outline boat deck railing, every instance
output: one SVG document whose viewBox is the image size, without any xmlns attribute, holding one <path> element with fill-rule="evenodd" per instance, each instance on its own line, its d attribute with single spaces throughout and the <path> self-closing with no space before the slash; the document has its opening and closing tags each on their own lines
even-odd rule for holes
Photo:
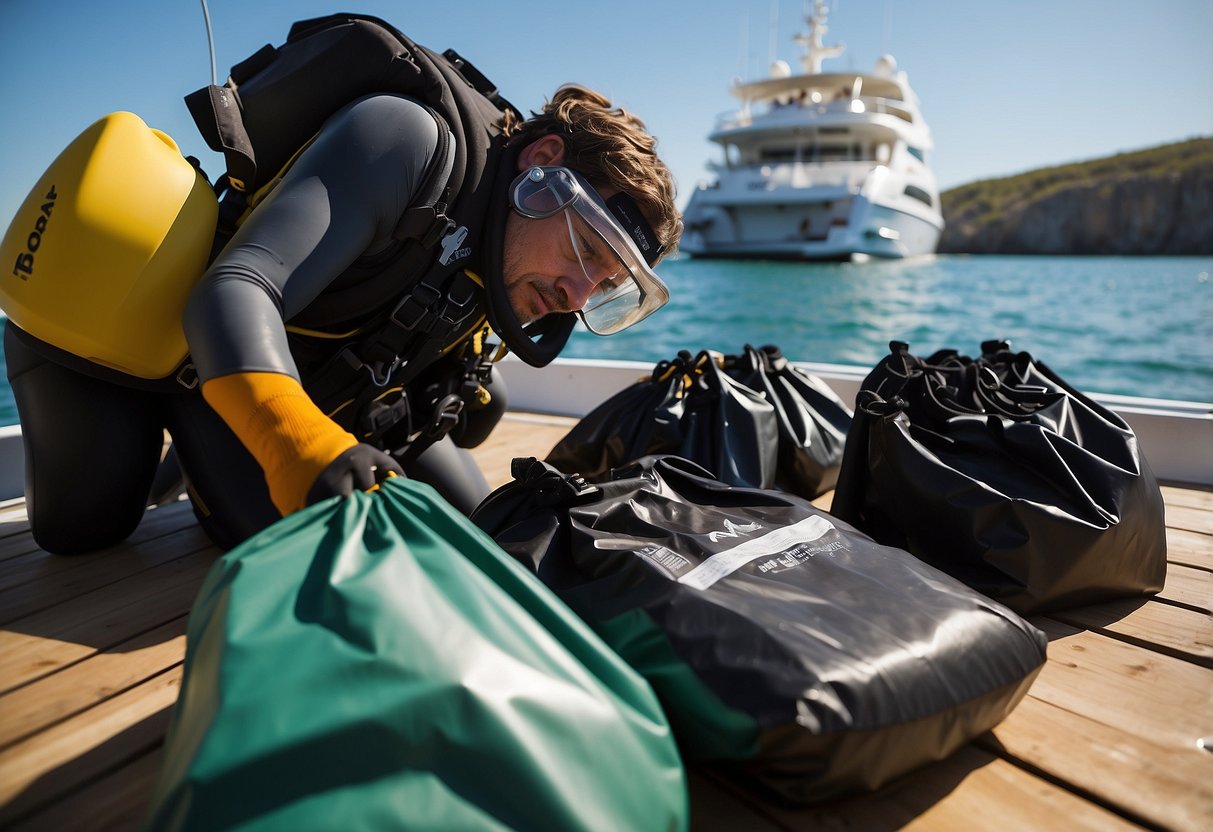
<svg viewBox="0 0 1213 832">
<path fill-rule="evenodd" d="M 910 124 L 917 123 L 914 114 L 904 107 L 904 103 L 883 97 L 861 96 L 857 98 L 842 98 L 827 102 L 798 101 L 794 100 L 783 102 L 774 99 L 755 113 L 751 107 L 744 107 L 740 110 L 723 113 L 717 117 L 716 132 L 752 127 L 758 120 L 771 124 L 777 119 L 786 118 L 791 123 L 802 123 L 806 118 L 816 119 L 828 116 L 848 117 L 861 116 L 874 113 L 891 115 Z"/>
</svg>

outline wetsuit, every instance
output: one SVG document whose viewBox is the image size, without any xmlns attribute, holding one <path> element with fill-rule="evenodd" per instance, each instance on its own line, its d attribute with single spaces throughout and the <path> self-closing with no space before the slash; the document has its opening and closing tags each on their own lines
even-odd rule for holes
<svg viewBox="0 0 1213 832">
<path fill-rule="evenodd" d="M 306 382 L 293 355 L 285 324 L 296 316 L 323 320 L 328 291 L 341 285 L 343 276 L 383 259 L 396 244 L 391 234 L 414 196 L 439 143 L 440 125 L 421 105 L 397 95 L 376 95 L 353 103 L 331 118 L 270 194 L 250 214 L 198 284 L 187 307 L 184 323 L 193 361 L 202 383 L 240 373 L 270 373 Z M 123 387 L 89 377 L 47 359 L 18 339 L 10 322 L 4 337 L 9 373 L 31 458 L 27 486 L 30 519 L 37 541 L 50 551 L 83 551 L 120 541 L 138 524 L 158 462 L 163 427 L 172 435 L 199 519 L 217 543 L 230 547 L 281 516 L 270 500 L 261 468 L 237 437 L 197 393 L 154 393 Z M 410 476 L 433 483 L 454 505 L 469 512 L 489 490 L 470 456 L 446 438 L 429 449 L 406 470 Z"/>
</svg>

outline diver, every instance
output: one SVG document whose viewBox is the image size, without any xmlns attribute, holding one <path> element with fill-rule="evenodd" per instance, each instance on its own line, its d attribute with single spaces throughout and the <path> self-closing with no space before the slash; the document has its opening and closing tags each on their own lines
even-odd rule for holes
<svg viewBox="0 0 1213 832">
<path fill-rule="evenodd" d="M 83 373 L 10 318 L 3 343 L 26 446 L 28 514 L 36 542 L 51 553 L 94 551 L 127 538 L 142 518 L 168 432 L 200 524 L 225 549 L 310 503 L 372 487 L 388 475 L 406 475 L 432 484 L 457 508 L 470 513 L 489 489 L 466 448 L 483 439 L 501 415 L 505 393 L 491 375 L 491 360 L 507 348 L 536 366 L 550 361 L 566 341 L 577 317 L 594 333 L 610 335 L 645 319 L 669 299 L 652 266 L 677 243 L 681 231 L 672 178 L 640 120 L 590 89 L 566 84 L 531 118 L 498 124 L 503 140 L 486 154 L 442 154 L 452 135 L 430 109 L 403 94 L 369 94 L 333 115 L 226 240 L 189 296 L 182 321 L 197 388 L 166 392 Z M 461 208 L 429 249 L 401 243 L 399 230 L 435 165 L 476 170 L 444 203 Z M 456 266 L 465 294 L 450 289 L 447 317 L 401 303 L 401 291 L 436 264 Z M 427 330 L 423 354 L 369 356 L 350 349 L 349 333 L 376 327 L 394 332 Z M 444 422 L 456 430 L 421 441 L 429 428 Z"/>
</svg>

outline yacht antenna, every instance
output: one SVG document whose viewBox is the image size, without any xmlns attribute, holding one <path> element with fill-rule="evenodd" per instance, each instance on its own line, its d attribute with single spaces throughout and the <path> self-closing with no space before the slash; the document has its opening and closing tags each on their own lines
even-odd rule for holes
<svg viewBox="0 0 1213 832">
<path fill-rule="evenodd" d="M 890 46 L 892 19 L 892 10 L 889 2 L 885 1 L 884 8 L 884 14 L 882 38 L 882 53 L 888 53 L 892 50 Z"/>
<path fill-rule="evenodd" d="M 770 17 L 769 46 L 768 66 L 772 66 L 777 58 L 777 36 L 779 5 L 778 0 L 772 0 Z"/>
<path fill-rule="evenodd" d="M 820 74 L 823 60 L 841 55 L 846 47 L 841 45 L 823 45 L 822 39 L 828 30 L 826 22 L 828 14 L 825 0 L 815 0 L 813 13 L 807 19 L 809 26 L 809 33 L 795 36 L 794 41 L 804 48 L 804 54 L 800 57 L 805 74 Z"/>
<path fill-rule="evenodd" d="M 212 85 L 218 86 L 216 62 L 213 36 L 207 0 L 200 0 L 204 17 L 207 35 L 210 58 L 211 80 Z"/>
</svg>

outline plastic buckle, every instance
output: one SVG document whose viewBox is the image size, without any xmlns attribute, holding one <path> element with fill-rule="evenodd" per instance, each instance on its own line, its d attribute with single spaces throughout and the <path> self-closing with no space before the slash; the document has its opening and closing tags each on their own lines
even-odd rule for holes
<svg viewBox="0 0 1213 832">
<path fill-rule="evenodd" d="M 199 380 L 194 363 L 187 363 L 180 369 L 176 375 L 176 382 L 188 390 L 194 390 L 199 384 Z"/>
<path fill-rule="evenodd" d="M 590 483 L 580 474 L 575 473 L 563 478 L 558 488 L 560 499 L 567 504 L 576 504 L 594 499 L 601 492 L 598 487 Z"/>
<path fill-rule="evenodd" d="M 390 321 L 404 329 L 411 331 L 419 327 L 430 314 L 430 308 L 442 298 L 442 294 L 434 288 L 424 284 L 419 284 L 395 307 L 389 316 Z"/>
<path fill-rule="evenodd" d="M 464 408 L 465 402 L 459 395 L 449 394 L 439 401 L 434 410 L 430 423 L 424 431 L 427 436 L 433 438 L 440 438 L 448 433 L 456 426 L 459 416 Z"/>
<path fill-rule="evenodd" d="M 423 247 L 428 248 L 432 247 L 448 234 L 456 228 L 456 223 L 445 215 L 446 205 L 439 203 L 434 207 L 435 215 L 433 222 L 421 238 L 420 243 Z"/>
<path fill-rule="evenodd" d="M 409 407 L 407 397 L 402 395 L 398 400 L 389 404 L 382 401 L 373 401 L 368 405 L 362 418 L 362 422 L 364 435 L 376 437 L 409 416 Z"/>
</svg>

